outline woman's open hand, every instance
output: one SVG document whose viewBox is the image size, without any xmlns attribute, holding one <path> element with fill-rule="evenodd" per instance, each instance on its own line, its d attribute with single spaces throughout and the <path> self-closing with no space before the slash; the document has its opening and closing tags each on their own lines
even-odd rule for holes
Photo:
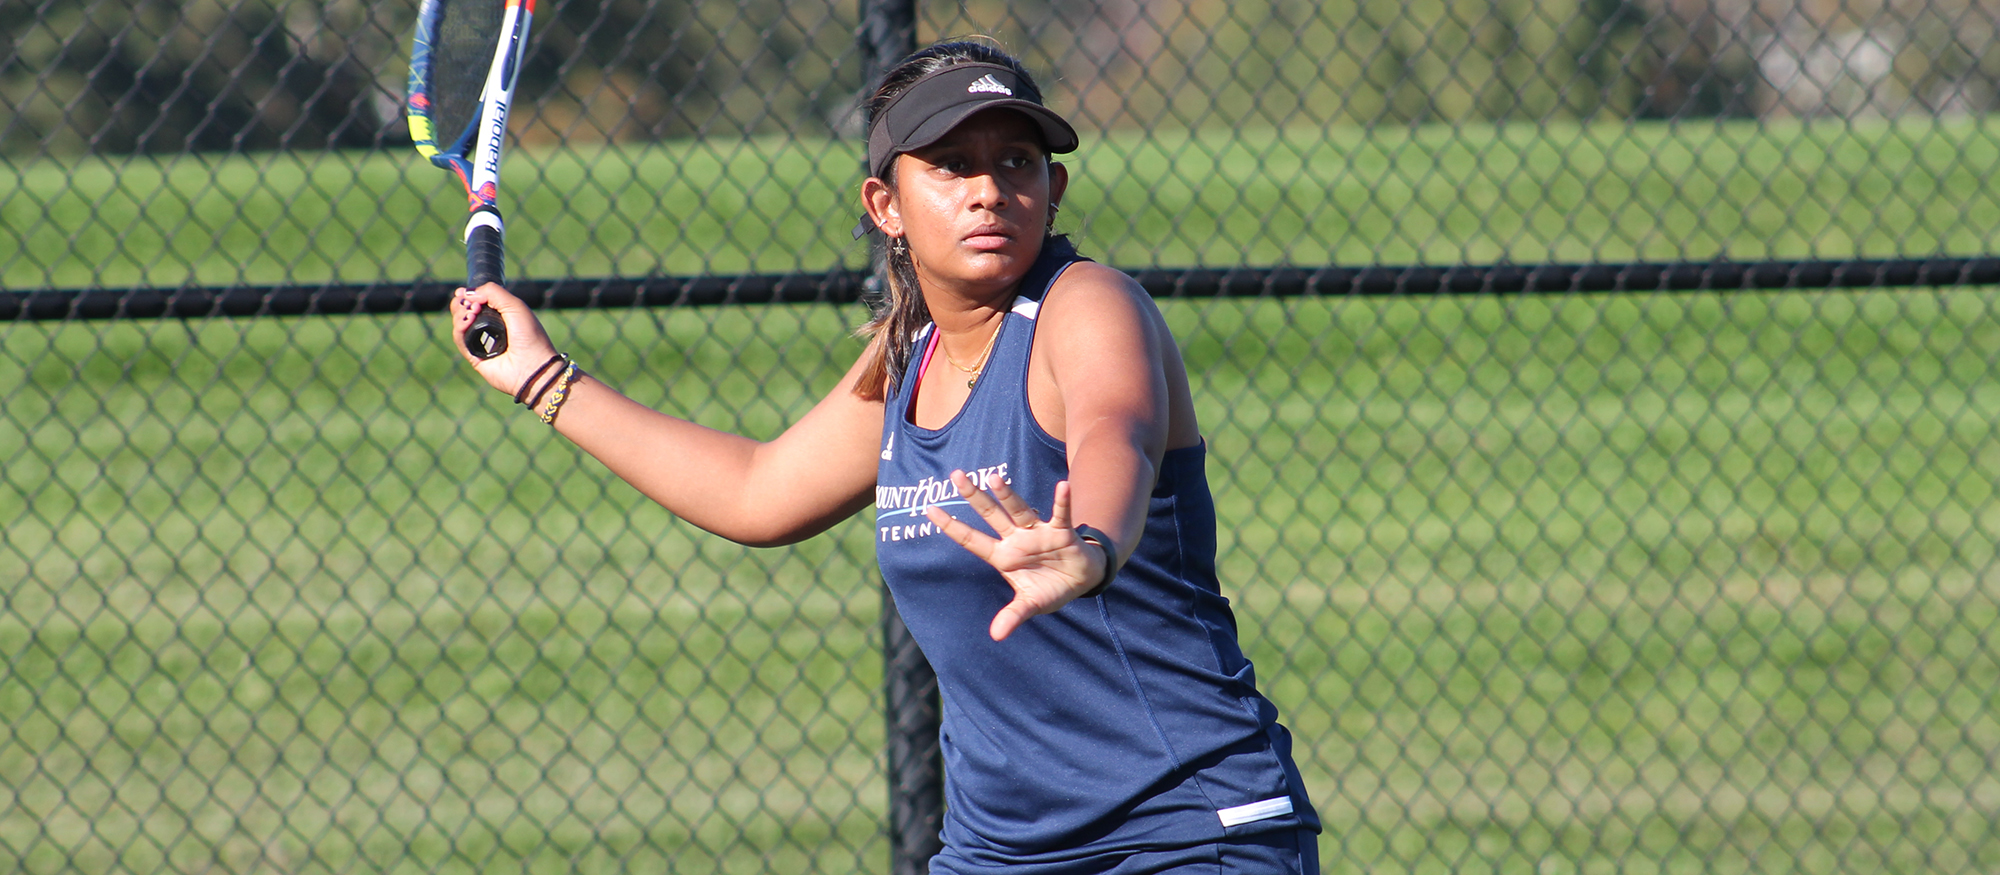
<svg viewBox="0 0 2000 875">
<path fill-rule="evenodd" d="M 522 383 L 555 354 L 552 342 L 532 311 L 524 302 L 498 285 L 490 283 L 473 290 L 460 289 L 455 292 L 450 305 L 453 346 L 491 386 L 509 394 L 515 394 Z M 506 351 L 492 358 L 483 360 L 472 356 L 465 346 L 464 336 L 476 314 L 488 306 L 499 313 L 505 325 L 509 341 Z"/>
<path fill-rule="evenodd" d="M 1070 488 L 1067 481 L 1056 483 L 1051 514 L 1047 521 L 997 477 L 984 484 L 991 492 L 978 488 L 962 470 L 951 474 L 953 485 L 998 536 L 990 536 L 934 507 L 926 509 L 926 517 L 950 538 L 998 570 L 1016 593 L 1014 599 L 994 617 L 988 632 L 995 641 L 1003 640 L 1029 618 L 1058 610 L 1100 582 L 1108 560 L 1102 547 L 1079 538 L 1070 519 Z"/>
</svg>

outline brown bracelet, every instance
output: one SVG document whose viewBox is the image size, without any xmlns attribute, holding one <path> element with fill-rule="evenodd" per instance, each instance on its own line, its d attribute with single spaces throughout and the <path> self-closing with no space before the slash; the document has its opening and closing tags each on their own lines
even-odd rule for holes
<svg viewBox="0 0 2000 875">
<path fill-rule="evenodd" d="M 564 356 L 559 353 L 552 357 L 532 373 L 521 385 L 514 396 L 514 403 L 519 404 L 527 403 L 525 399 L 529 390 L 540 377 L 553 366 L 563 360 Z"/>
<path fill-rule="evenodd" d="M 543 398 L 561 379 L 564 369 L 557 369 L 549 374 L 548 380 L 530 396 L 526 403 L 531 409 L 538 407 L 541 403 Z M 564 365 L 573 365 L 572 360 L 564 353 L 557 356 Z"/>
</svg>

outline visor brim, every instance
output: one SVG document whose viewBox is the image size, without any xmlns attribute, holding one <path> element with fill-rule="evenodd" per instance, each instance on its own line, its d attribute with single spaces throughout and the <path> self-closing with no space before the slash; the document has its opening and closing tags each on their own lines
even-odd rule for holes
<svg viewBox="0 0 2000 875">
<path fill-rule="evenodd" d="M 1044 147 L 1051 155 L 1073 152 L 1079 145 L 1078 133 L 1062 117 L 1040 104 L 1021 99 L 1002 99 L 963 104 L 946 109 L 928 118 L 899 143 L 892 144 L 890 158 L 896 154 L 918 150 L 942 140 L 953 130 L 976 114 L 994 109 L 1010 109 L 1027 116 L 1039 129 Z M 883 171 L 887 167 L 876 167 L 875 171 Z"/>
</svg>

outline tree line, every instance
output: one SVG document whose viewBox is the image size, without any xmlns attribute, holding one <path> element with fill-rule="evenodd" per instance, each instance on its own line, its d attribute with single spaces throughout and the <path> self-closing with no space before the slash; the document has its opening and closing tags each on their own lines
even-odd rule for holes
<svg viewBox="0 0 2000 875">
<path fill-rule="evenodd" d="M 1990 111 L 2000 100 L 1998 0 L 1027 0 L 966 0 L 920 6 L 920 38 L 996 34 L 1050 76 L 1052 97 L 1098 127 L 1319 124 L 1406 125 L 1436 122 Z M 0 154 L 12 156 L 370 148 L 406 141 L 401 105 L 414 0 L 13 0 L 0 4 Z M 854 45 L 857 12 L 852 2 L 641 0 L 542 0 L 515 116 L 517 134 L 530 142 L 642 141 L 697 136 L 853 134 L 862 64 Z"/>
<path fill-rule="evenodd" d="M 348 0 L 12 0 L 0 4 L 0 154 L 161 153 L 376 147 L 408 141 L 402 105 L 415 3 Z M 533 139 L 633 140 L 826 128 L 851 104 L 860 79 L 852 10 L 764 0 L 719 4 L 677 0 L 544 0 L 539 6 L 517 100 L 518 133 Z"/>
</svg>

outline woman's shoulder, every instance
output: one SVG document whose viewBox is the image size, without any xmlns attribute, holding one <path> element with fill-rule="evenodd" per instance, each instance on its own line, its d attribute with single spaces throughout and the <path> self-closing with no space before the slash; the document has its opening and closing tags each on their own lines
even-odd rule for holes
<svg viewBox="0 0 2000 875">
<path fill-rule="evenodd" d="M 1138 291 L 1143 291 L 1137 280 L 1130 275 L 1120 270 L 1086 258 L 1079 258 L 1069 264 L 1052 286 L 1061 287 L 1067 284 L 1106 285 Z"/>
<path fill-rule="evenodd" d="M 1102 368 L 1161 361 L 1173 343 L 1163 315 L 1138 280 L 1123 272 L 1094 262 L 1080 261 L 1069 266 L 1052 284 L 1039 309 L 1036 346 L 1047 353 L 1047 365 L 1061 371 L 1078 365 L 1096 373 Z M 1142 366 L 1141 372 L 1154 369 Z"/>
<path fill-rule="evenodd" d="M 1159 313 L 1150 296 L 1135 278 L 1117 269 L 1087 260 L 1080 260 L 1071 264 L 1051 283 L 1040 308 L 1043 332 L 1057 326 L 1070 326 L 1093 332 L 1114 328 L 1122 323 L 1136 326 L 1152 323 Z"/>
</svg>

